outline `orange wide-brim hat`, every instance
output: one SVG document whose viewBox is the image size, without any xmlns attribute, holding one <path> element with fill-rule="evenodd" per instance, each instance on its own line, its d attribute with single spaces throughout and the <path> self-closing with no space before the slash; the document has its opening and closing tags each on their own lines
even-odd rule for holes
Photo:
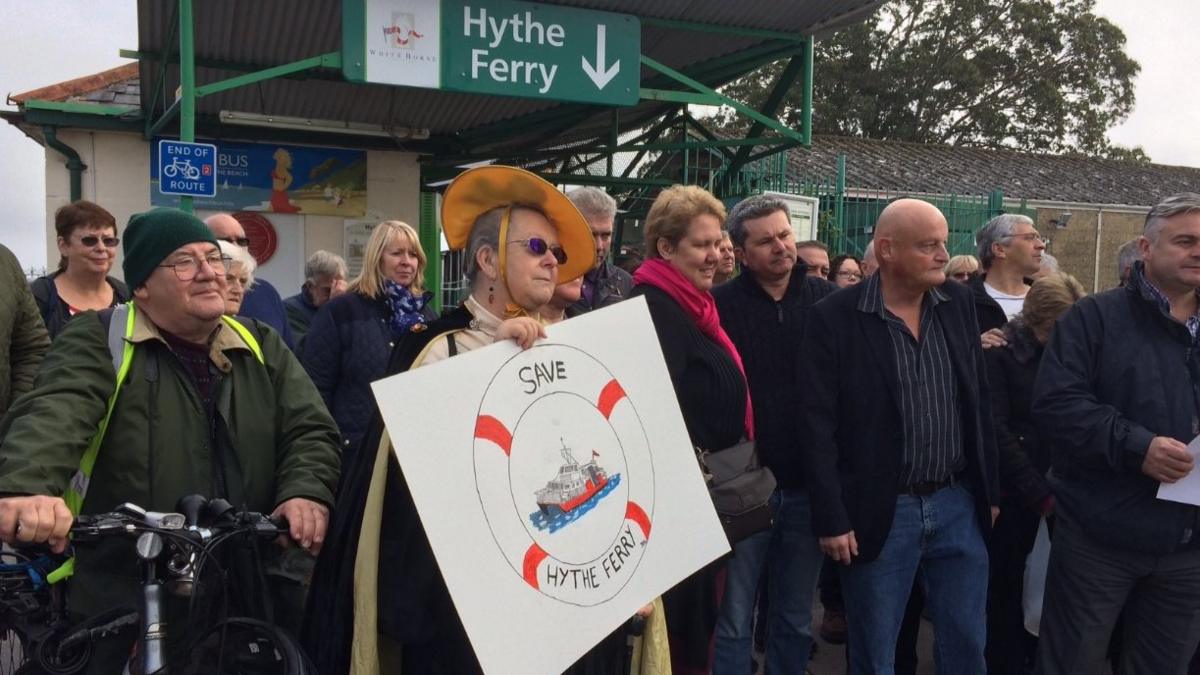
<svg viewBox="0 0 1200 675">
<path fill-rule="evenodd" d="M 559 242 L 567 254 L 567 261 L 558 268 L 558 284 L 572 281 L 589 271 L 595 265 L 595 246 L 587 220 L 573 203 L 552 184 L 533 173 L 520 168 L 497 165 L 489 165 L 469 169 L 455 178 L 444 192 L 441 212 L 443 231 L 451 250 L 460 250 L 466 247 L 472 227 L 479 216 L 496 208 L 508 206 L 527 206 L 541 211 L 557 231 Z"/>
</svg>

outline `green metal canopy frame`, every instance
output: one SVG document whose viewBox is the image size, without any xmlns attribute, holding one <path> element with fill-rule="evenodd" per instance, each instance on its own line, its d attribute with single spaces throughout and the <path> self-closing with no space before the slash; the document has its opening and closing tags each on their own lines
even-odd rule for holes
<svg viewBox="0 0 1200 675">
<path fill-rule="evenodd" d="M 642 200 L 667 185 L 689 179 L 686 167 L 679 173 L 661 174 L 656 164 L 642 165 L 652 155 L 683 154 L 685 164 L 698 156 L 717 163 L 720 180 L 710 180 L 710 187 L 737 183 L 735 177 L 749 165 L 811 141 L 813 38 L 793 33 L 654 18 L 641 18 L 642 25 L 728 37 L 762 39 L 759 44 L 676 70 L 644 54 L 639 63 L 654 74 L 642 80 L 639 101 L 666 104 L 651 114 L 639 108 L 609 108 L 608 128 L 565 144 L 560 139 L 607 109 L 593 104 L 564 104 L 527 115 L 435 137 L 420 145 L 423 184 L 453 177 L 465 162 L 493 161 L 524 166 L 555 183 L 599 185 L 629 193 L 627 200 Z M 172 9 L 171 26 L 166 49 L 158 53 L 121 50 L 121 56 L 156 62 L 158 77 L 144 114 L 121 107 L 69 102 L 26 101 L 26 121 L 51 129 L 60 126 L 137 130 L 151 140 L 177 119 L 180 141 L 195 141 L 198 98 L 278 78 L 311 78 L 343 81 L 341 51 L 322 53 L 288 63 L 268 66 L 197 58 L 195 52 L 194 0 L 178 0 Z M 718 88 L 755 69 L 785 58 L 789 61 L 763 105 L 758 110 L 719 92 Z M 687 112 L 691 104 L 727 106 L 753 122 L 743 138 L 717 134 Z M 440 238 L 434 207 L 422 198 L 420 235 L 431 262 L 440 259 Z M 798 84 L 803 89 L 800 130 L 783 124 L 773 117 L 787 92 Z M 241 72 L 232 78 L 201 84 L 196 82 L 197 65 Z M 168 64 L 178 62 L 180 92 L 168 107 L 165 86 Z M 504 148 L 504 141 L 520 134 L 533 136 L 519 151 Z M 440 272 L 433 263 L 427 273 L 429 287 L 438 287 Z M 339 137 L 340 142 L 370 147 L 367 138 Z M 301 132 L 301 141 L 329 142 L 329 137 Z M 632 153 L 632 161 L 618 167 L 615 156 Z M 181 209 L 192 211 L 192 197 L 181 197 Z"/>
</svg>

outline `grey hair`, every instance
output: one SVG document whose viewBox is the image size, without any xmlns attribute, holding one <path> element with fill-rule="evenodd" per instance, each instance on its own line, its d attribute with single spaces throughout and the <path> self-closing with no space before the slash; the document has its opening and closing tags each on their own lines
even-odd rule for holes
<svg viewBox="0 0 1200 675">
<path fill-rule="evenodd" d="M 573 189 L 565 195 L 574 204 L 589 222 L 595 220 L 610 221 L 615 218 L 617 207 L 616 201 L 604 191 L 594 187 L 587 186 Z"/>
<path fill-rule="evenodd" d="M 465 276 L 469 283 L 474 284 L 480 270 L 477 260 L 477 254 L 485 248 L 490 248 L 498 254 L 499 250 L 499 244 L 500 226 L 505 212 L 508 207 L 502 206 L 488 211 L 478 216 L 471 228 L 466 249 L 466 257 L 464 271 Z"/>
<path fill-rule="evenodd" d="M 254 273 L 258 264 L 248 250 L 230 242 L 223 240 L 218 241 L 222 256 L 233 259 L 230 265 L 239 264 L 245 267 L 248 271 L 248 281 L 245 288 L 246 292 L 254 285 L 255 281 Z"/>
<path fill-rule="evenodd" d="M 321 278 L 342 276 L 344 279 L 348 274 L 346 263 L 342 257 L 325 250 L 318 250 L 307 259 L 305 266 L 305 275 L 306 281 L 315 281 Z"/>
<path fill-rule="evenodd" d="M 730 237 L 735 246 L 740 248 L 744 247 L 746 236 L 745 222 L 771 215 L 777 211 L 782 211 L 790 222 L 790 214 L 787 204 L 781 199 L 768 195 L 755 195 L 742 200 L 729 211 L 725 224 L 725 229 L 730 233 Z"/>
<path fill-rule="evenodd" d="M 1183 192 L 1166 197 L 1153 206 L 1146 218 L 1143 235 L 1152 242 L 1156 241 L 1166 219 L 1178 215 L 1200 211 L 1200 194 L 1192 192 Z"/>
<path fill-rule="evenodd" d="M 1136 237 L 1121 245 L 1117 251 L 1117 266 L 1118 278 L 1123 284 L 1127 277 L 1128 271 L 1137 261 L 1141 259 L 1141 253 L 1139 245 L 1140 237 Z"/>
<path fill-rule="evenodd" d="M 1041 268 L 1039 268 L 1047 273 L 1057 273 L 1060 271 L 1060 267 L 1057 258 L 1047 252 L 1043 251 L 1042 255 Z"/>
<path fill-rule="evenodd" d="M 1002 214 L 992 218 L 979 229 L 975 236 L 976 241 L 978 257 L 984 270 L 990 269 L 995 257 L 991 247 L 1013 236 L 1016 225 L 1021 224 L 1033 225 L 1034 221 L 1029 217 L 1018 214 Z"/>
</svg>

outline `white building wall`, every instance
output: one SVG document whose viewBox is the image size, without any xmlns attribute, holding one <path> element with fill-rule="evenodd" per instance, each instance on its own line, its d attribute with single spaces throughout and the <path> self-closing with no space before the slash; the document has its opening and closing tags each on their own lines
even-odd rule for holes
<svg viewBox="0 0 1200 675">
<path fill-rule="evenodd" d="M 150 143 L 137 134 L 100 131 L 60 130 L 57 138 L 76 150 L 87 167 L 82 176 L 82 198 L 98 203 L 112 213 L 122 231 L 130 216 L 150 208 Z M 419 212 L 419 168 L 416 154 L 399 152 L 367 151 L 367 213 L 362 219 L 373 220 L 400 219 L 417 227 Z M 300 215 L 303 240 L 303 255 L 297 255 L 296 270 L 287 272 L 287 280 L 278 288 L 285 296 L 297 292 L 292 280 L 302 273 L 303 260 L 320 248 L 343 255 L 344 219 L 336 216 Z M 56 150 L 45 148 L 47 268 L 54 269 L 59 258 L 54 227 L 54 212 L 70 201 L 70 181 L 65 158 Z M 113 274 L 121 278 L 121 255 L 119 250 Z M 276 214 L 263 213 L 271 220 Z"/>
</svg>

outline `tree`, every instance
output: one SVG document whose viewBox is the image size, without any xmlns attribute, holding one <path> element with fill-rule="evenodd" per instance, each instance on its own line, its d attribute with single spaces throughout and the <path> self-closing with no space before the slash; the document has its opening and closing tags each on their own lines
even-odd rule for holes
<svg viewBox="0 0 1200 675">
<path fill-rule="evenodd" d="M 1125 36 L 1119 27 L 1093 13 L 1095 0 L 892 0 L 869 19 L 816 42 L 813 125 L 816 133 L 980 147 L 1004 147 L 1032 151 L 1102 154 L 1146 161 L 1141 149 L 1113 148 L 1106 131 L 1129 115 L 1135 101 L 1133 81 L 1141 66 L 1124 52 Z M 782 61 L 745 76 L 724 88 L 727 95 L 757 107 L 766 97 L 783 67 Z M 800 87 L 790 90 L 778 114 L 781 120 L 795 127 L 800 124 Z M 726 114 L 722 124 L 739 130 L 748 123 Z"/>
</svg>

